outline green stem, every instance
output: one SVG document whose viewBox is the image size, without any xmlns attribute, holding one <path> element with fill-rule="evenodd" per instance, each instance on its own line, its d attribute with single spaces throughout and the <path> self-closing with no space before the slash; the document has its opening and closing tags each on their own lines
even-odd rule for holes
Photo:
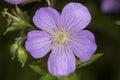
<svg viewBox="0 0 120 80">
<path fill-rule="evenodd" d="M 7 15 L 11 17 L 13 19 L 21 23 L 26 24 L 24 21 L 25 20 L 22 20 L 19 18 L 13 15 L 8 12 L 8 9 L 5 8 L 3 12 L 2 11 L 3 15 L 3 16 Z"/>
<path fill-rule="evenodd" d="M 51 0 L 51 4 L 53 8 L 56 2 L 56 0 Z"/>
<path fill-rule="evenodd" d="M 34 26 L 28 23 L 28 25 L 27 26 L 32 29 L 34 30 L 35 29 Z"/>
<path fill-rule="evenodd" d="M 46 2 L 47 2 L 49 7 L 54 7 L 56 0 L 46 0 Z"/>
<path fill-rule="evenodd" d="M 50 0 L 46 0 L 46 2 L 47 2 L 49 7 L 51 7 L 51 3 Z"/>
<path fill-rule="evenodd" d="M 115 20 L 115 24 L 120 25 L 120 20 L 116 21 Z"/>
<path fill-rule="evenodd" d="M 16 17 L 8 12 L 8 9 L 5 8 L 3 12 L 2 11 L 3 15 L 3 16 L 7 15 L 14 19 L 15 20 L 21 23 L 27 24 L 24 22 L 24 21 Z M 28 23 L 27 26 L 31 28 L 32 29 L 34 29 L 34 25 L 33 27 L 32 25 Z"/>
<path fill-rule="evenodd" d="M 3 15 L 3 16 L 7 15 L 16 20 L 20 22 L 22 22 L 20 19 L 14 16 L 8 12 L 8 9 L 4 9 L 3 13 L 2 11 Z"/>
</svg>

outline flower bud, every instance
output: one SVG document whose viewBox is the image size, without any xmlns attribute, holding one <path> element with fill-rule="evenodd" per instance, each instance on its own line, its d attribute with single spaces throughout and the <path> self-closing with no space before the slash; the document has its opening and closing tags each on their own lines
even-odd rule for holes
<svg viewBox="0 0 120 80">
<path fill-rule="evenodd" d="M 26 60 L 27 62 L 27 56 L 28 58 L 26 50 L 22 47 L 19 47 L 18 50 L 18 58 L 19 62 L 23 65 L 21 66 L 24 67 Z"/>
<path fill-rule="evenodd" d="M 16 57 L 17 49 L 18 49 L 18 45 L 19 44 L 15 43 L 11 45 L 13 46 L 10 47 L 10 50 L 12 54 L 13 55 L 12 60 Z"/>
</svg>

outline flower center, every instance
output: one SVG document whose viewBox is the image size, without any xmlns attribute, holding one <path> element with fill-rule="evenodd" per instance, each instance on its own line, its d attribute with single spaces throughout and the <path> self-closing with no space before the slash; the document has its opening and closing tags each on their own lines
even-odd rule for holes
<svg viewBox="0 0 120 80">
<path fill-rule="evenodd" d="M 55 42 L 59 43 L 60 44 L 64 44 L 68 42 L 68 32 L 59 31 L 59 32 L 54 33 L 53 37 L 54 37 Z"/>
</svg>

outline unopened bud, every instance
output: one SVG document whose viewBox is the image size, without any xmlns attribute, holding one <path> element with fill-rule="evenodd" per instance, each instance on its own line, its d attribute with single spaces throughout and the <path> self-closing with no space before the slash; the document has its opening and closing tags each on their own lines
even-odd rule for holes
<svg viewBox="0 0 120 80">
<path fill-rule="evenodd" d="M 18 49 L 18 45 L 19 44 L 15 43 L 11 45 L 13 46 L 10 47 L 10 50 L 12 54 L 13 55 L 12 60 L 16 57 L 17 49 Z"/>
<path fill-rule="evenodd" d="M 21 64 L 22 64 L 22 67 L 24 67 L 26 60 L 27 62 L 27 56 L 28 58 L 26 50 L 22 47 L 19 47 L 18 52 L 18 59 Z"/>
</svg>

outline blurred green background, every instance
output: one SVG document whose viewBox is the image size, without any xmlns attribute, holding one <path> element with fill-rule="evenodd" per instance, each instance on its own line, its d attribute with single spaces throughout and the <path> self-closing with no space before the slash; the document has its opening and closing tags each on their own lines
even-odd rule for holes
<svg viewBox="0 0 120 80">
<path fill-rule="evenodd" d="M 87 6 L 90 11 L 92 16 L 92 20 L 90 24 L 86 29 L 87 29 L 93 32 L 96 38 L 96 42 L 98 46 L 98 48 L 96 52 L 101 53 L 103 53 L 103 56 L 91 64 L 78 70 L 77 73 L 77 74 L 80 79 L 81 80 L 120 80 L 120 25 L 115 24 L 115 21 L 120 20 L 120 13 L 110 13 L 106 14 L 102 12 L 100 8 L 101 2 L 101 0 L 56 0 L 56 3 L 55 8 L 60 11 L 61 11 L 64 6 L 65 5 L 70 2 L 80 2 L 86 6 Z M 12 56 L 10 52 L 9 47 L 14 41 L 14 38 L 18 36 L 17 34 L 19 33 L 18 31 L 10 32 L 5 35 L 3 35 L 4 31 L 6 30 L 7 26 L 6 18 L 2 16 L 2 14 L 0 13 L 0 80 L 38 80 L 40 76 L 29 68 L 27 65 L 23 68 L 22 69 L 20 64 L 16 59 L 12 61 L 11 58 Z M 24 5 L 25 6 L 20 6 L 21 9 L 28 12 L 28 14 L 31 18 L 31 23 L 32 21 L 32 17 L 37 9 L 44 6 L 47 6 L 47 4 L 45 1 L 45 0 L 40 1 L 42 2 L 36 2 Z M 15 6 L 7 3 L 2 0 L 0 0 L 0 12 L 1 12 L 4 10 L 4 8 L 8 8 L 10 10 L 14 8 Z M 29 54 L 29 59 L 33 59 L 32 58 Z M 29 64 L 30 61 L 28 60 L 27 64 Z"/>
</svg>

